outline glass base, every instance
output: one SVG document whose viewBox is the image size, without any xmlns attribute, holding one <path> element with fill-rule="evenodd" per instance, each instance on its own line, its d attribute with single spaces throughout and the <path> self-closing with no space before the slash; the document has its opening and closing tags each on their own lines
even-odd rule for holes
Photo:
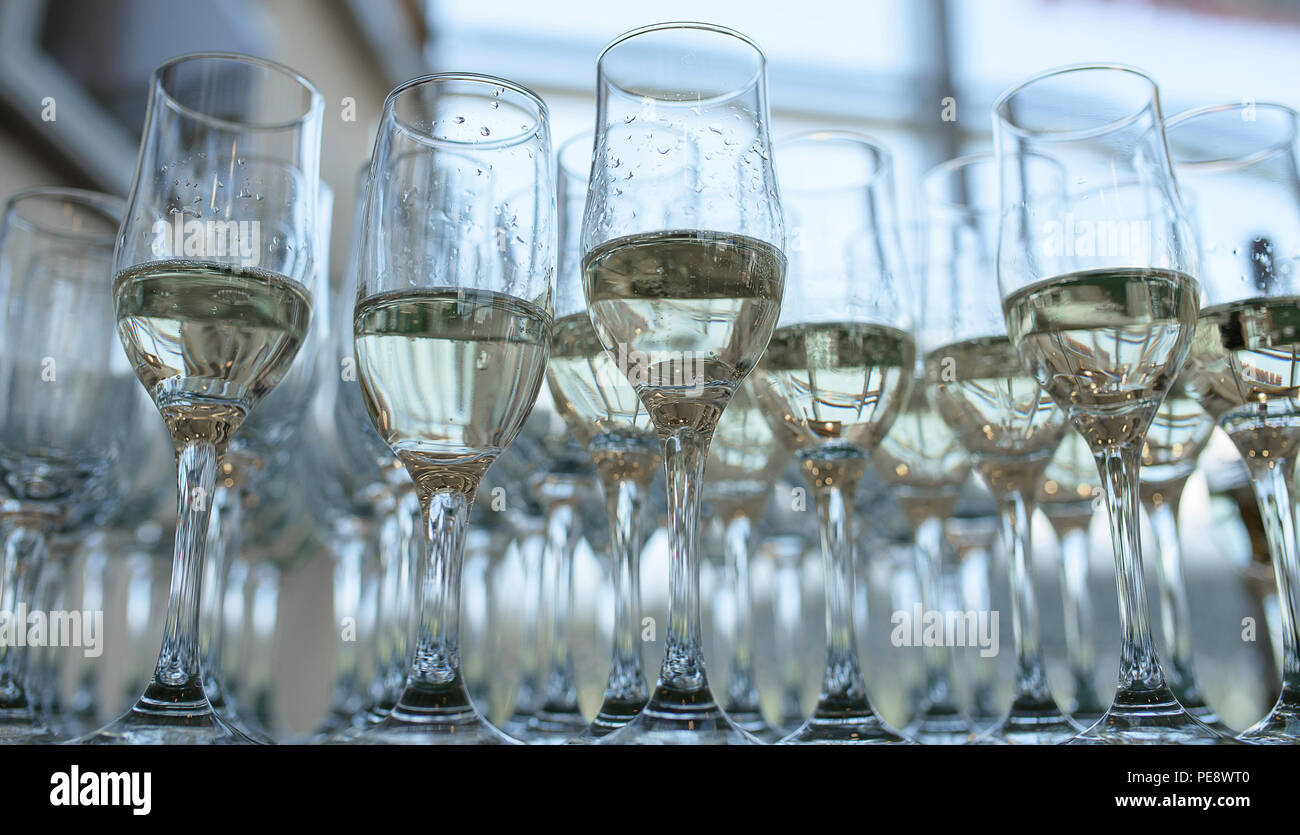
<svg viewBox="0 0 1300 835">
<path fill-rule="evenodd" d="M 713 698 L 707 686 L 695 691 L 674 691 L 660 685 L 655 690 L 646 706 L 628 724 L 591 743 L 603 745 L 747 745 L 762 744 L 755 737 L 733 722 Z"/>
<path fill-rule="evenodd" d="M 619 730 L 630 722 L 640 713 L 644 706 L 643 702 L 631 704 L 607 698 L 602 705 L 597 715 L 584 730 L 569 740 L 569 744 L 589 744 Z"/>
<path fill-rule="evenodd" d="M 259 743 L 220 718 L 204 695 L 201 686 L 175 688 L 152 684 L 128 713 L 101 729 L 73 740 L 69 744 L 103 745 L 112 744 L 163 745 L 214 745 Z"/>
<path fill-rule="evenodd" d="M 587 729 L 589 723 L 576 706 L 565 706 L 559 707 L 543 705 L 532 714 L 517 738 L 529 745 L 557 745 L 564 744 Z"/>
<path fill-rule="evenodd" d="M 1168 687 L 1145 691 L 1131 690 L 1120 691 L 1111 707 L 1103 717 L 1087 729 L 1064 743 L 1071 745 L 1104 744 L 1239 744 L 1235 739 L 1208 726 L 1189 713 L 1178 701 Z"/>
<path fill-rule="evenodd" d="M 786 735 L 769 722 L 757 707 L 744 708 L 734 707 L 729 707 L 724 709 L 732 722 L 765 744 L 774 744 Z"/>
<path fill-rule="evenodd" d="M 977 736 L 974 728 L 954 705 L 928 705 L 903 730 L 903 734 L 917 743 L 924 745 L 957 745 L 969 742 Z"/>
<path fill-rule="evenodd" d="M 460 682 L 443 687 L 415 684 L 408 684 L 395 705 L 384 719 L 354 734 L 348 734 L 338 743 L 361 745 L 518 745 L 523 743 L 493 726 L 476 710 Z"/>
<path fill-rule="evenodd" d="M 1300 744 L 1300 705 L 1289 700 L 1285 693 L 1269 714 L 1238 736 L 1239 740 L 1257 744 Z"/>
<path fill-rule="evenodd" d="M 1070 739 L 1080 732 L 1081 726 L 1065 715 L 1054 701 L 1022 697 L 1014 702 L 1009 711 L 997 725 L 982 734 L 970 743 L 976 745 L 1045 745 L 1058 744 Z"/>
<path fill-rule="evenodd" d="M 915 744 L 884 721 L 869 704 L 844 708 L 833 708 L 820 703 L 812 715 L 797 730 L 780 740 L 778 744 L 787 745 L 814 744 Z"/>
</svg>

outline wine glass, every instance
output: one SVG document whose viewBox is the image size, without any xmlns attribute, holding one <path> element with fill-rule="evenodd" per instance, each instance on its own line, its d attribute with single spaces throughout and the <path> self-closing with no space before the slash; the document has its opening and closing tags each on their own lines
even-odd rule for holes
<svg viewBox="0 0 1300 835">
<path fill-rule="evenodd" d="M 177 453 L 179 504 L 172 586 L 163 645 L 153 680 L 135 706 L 123 717 L 80 741 L 88 743 L 226 743 L 251 741 L 216 715 L 204 691 L 199 648 L 199 609 L 207 539 L 220 458 L 249 412 L 285 376 L 308 333 L 317 274 L 314 265 L 322 98 L 310 82 L 285 66 L 248 56 L 208 53 L 173 58 L 154 71 L 138 165 L 115 255 L 114 297 L 119 335 L 138 376 L 162 414 Z"/>
<path fill-rule="evenodd" d="M 1241 734 L 1242 740 L 1275 743 L 1300 741 L 1300 554 L 1297 550 L 1292 483 L 1300 432 L 1300 406 L 1296 375 L 1300 368 L 1300 277 L 1296 273 L 1300 250 L 1300 178 L 1297 174 L 1297 113 L 1286 106 L 1262 103 L 1214 105 L 1170 117 L 1165 126 L 1176 172 L 1189 197 L 1200 233 L 1202 280 L 1208 303 L 1200 313 L 1185 374 L 1203 406 L 1233 441 L 1249 469 L 1274 566 L 1282 628 L 1283 657 L 1282 690 L 1276 705 L 1265 718 Z"/>
<path fill-rule="evenodd" d="M 785 277 L 784 230 L 769 138 L 764 56 L 753 42 L 733 30 L 701 23 L 665 23 L 631 31 L 607 46 L 598 60 L 596 137 L 582 234 L 584 289 L 596 335 L 635 389 L 659 436 L 667 478 L 671 550 L 670 607 L 665 659 L 646 708 L 630 723 L 599 741 L 610 744 L 752 744 L 756 740 L 729 720 L 714 699 L 706 678 L 700 635 L 699 572 L 700 485 L 710 440 L 723 409 L 766 348 L 779 312 Z"/>
<path fill-rule="evenodd" d="M 721 536 L 726 578 L 725 585 L 730 603 L 729 631 L 732 638 L 727 691 L 723 706 L 731 720 L 763 742 L 774 743 L 784 735 L 762 715 L 754 665 L 755 654 L 750 567 L 756 532 L 769 505 L 775 483 L 790 461 L 792 452 L 770 425 L 751 378 L 746 380 L 734 395 L 716 429 L 705 468 L 705 496 Z"/>
<path fill-rule="evenodd" d="M 1090 571 L 1090 528 L 1094 511 L 1101 503 L 1101 489 L 1096 465 L 1089 447 L 1082 435 L 1071 429 L 1066 434 L 1039 484 L 1037 501 L 1058 537 L 1060 549 L 1059 582 L 1061 591 L 1068 667 L 1073 686 L 1072 700 L 1066 710 L 1074 720 L 1085 727 L 1091 725 L 1105 713 L 1106 707 L 1098 697 L 1095 679 L 1094 617 L 1089 579 Z"/>
<path fill-rule="evenodd" d="M 1079 729 L 1057 705 L 1048 682 L 1039 631 L 1037 595 L 1034 588 L 1031 523 L 1037 486 L 1067 429 L 1065 414 L 1022 368 L 995 296 L 988 292 L 989 278 L 995 267 L 999 216 L 995 200 L 998 166 L 992 153 L 958 158 L 935 167 L 923 178 L 927 283 L 930 302 L 921 331 L 926 370 L 925 381 L 936 410 L 969 452 L 975 467 L 997 502 L 1002 522 L 1002 537 L 1010 562 L 1012 615 L 1017 664 L 1011 709 L 999 724 L 979 738 L 980 743 L 1052 744 L 1074 735 Z M 1042 191 L 1064 194 L 1064 172 L 1052 159 L 1026 154 L 1015 161 L 1021 169 L 1032 171 Z"/>
<path fill-rule="evenodd" d="M 583 291 L 581 234 L 594 137 L 587 132 L 565 142 L 558 151 L 559 240 L 555 337 L 547 375 L 553 401 L 573 436 L 583 445 L 594 463 L 603 491 L 611 535 L 610 573 L 614 595 L 613 655 L 600 709 L 588 727 L 574 738 L 575 743 L 598 739 L 622 727 L 638 714 L 648 698 L 640 646 L 640 525 L 645 497 L 660 463 L 659 446 L 650 417 L 612 355 L 605 351 L 593 328 Z"/>
<path fill-rule="evenodd" d="M 854 613 L 854 567 L 852 514 L 856 488 L 870 457 L 905 405 L 915 369 L 911 300 L 906 297 L 895 218 L 891 154 L 868 139 L 848 132 L 820 131 L 786 140 L 777 147 L 785 166 L 786 221 L 791 235 L 790 293 L 758 376 L 760 400 L 774 428 L 794 450 L 816 503 L 825 569 L 827 654 L 821 694 L 811 717 L 783 743 L 865 743 L 906 741 L 877 715 L 870 701 L 857 652 Z"/>
<path fill-rule="evenodd" d="M 369 175 L 358 264 L 354 332 L 358 376 L 371 420 L 411 477 L 423 511 L 425 562 L 416 575 L 418 626 L 403 691 L 388 717 L 352 740 L 363 743 L 502 744 L 517 742 L 490 725 L 469 699 L 458 656 L 460 569 L 469 511 L 482 476 L 524 425 L 542 384 L 551 337 L 556 213 L 547 107 L 534 93 L 507 80 L 472 74 L 437 74 L 414 79 L 396 88 L 387 98 Z"/>
<path fill-rule="evenodd" d="M 993 513 L 993 508 L 980 505 L 963 508 L 948 518 L 944 526 L 944 536 L 958 556 L 958 566 L 955 578 L 957 589 L 956 597 L 963 609 L 978 612 L 991 610 L 991 581 L 994 544 L 999 532 L 1000 518 Z M 1002 709 L 995 704 L 996 674 L 993 659 L 967 651 L 967 667 L 969 678 L 966 715 L 972 728 L 982 732 L 996 726 L 1003 719 Z"/>
<path fill-rule="evenodd" d="M 1116 698 L 1103 718 L 1072 741 L 1080 743 L 1216 742 L 1225 738 L 1187 713 L 1168 686 L 1154 647 L 1142 571 L 1138 518 L 1138 482 L 1142 441 L 1161 402 L 1185 362 L 1199 306 L 1195 248 L 1166 147 L 1157 87 L 1147 75 L 1125 66 L 1098 65 L 1057 68 L 1036 76 L 1004 93 L 995 104 L 995 138 L 1001 173 L 1002 206 L 997 273 L 1008 332 L 1026 368 L 1065 412 L 1094 452 L 1106 497 L 1116 560 L 1122 636 L 1121 668 Z M 1041 153 L 1063 164 L 1069 191 L 1064 199 L 1021 161 L 1030 153 Z"/>
<path fill-rule="evenodd" d="M 18 629 L 27 629 L 17 613 L 40 610 L 37 594 L 52 535 L 85 526 L 102 504 L 125 485 L 119 467 L 139 424 L 138 398 L 130 383 L 130 367 L 115 343 L 115 322 L 105 293 L 112 274 L 112 248 L 125 207 L 119 199 L 91 192 L 68 189 L 42 188 L 18 193 L 7 201 L 0 225 L 0 428 L 0 606 Z M 38 712 L 27 669 L 36 649 L 0 640 L 0 743 L 51 742 L 56 738 Z"/>
</svg>

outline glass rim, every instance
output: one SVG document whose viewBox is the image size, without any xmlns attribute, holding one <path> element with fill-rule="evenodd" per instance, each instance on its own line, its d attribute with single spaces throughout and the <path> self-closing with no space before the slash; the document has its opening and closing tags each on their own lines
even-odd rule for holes
<svg viewBox="0 0 1300 835">
<path fill-rule="evenodd" d="M 155 91 L 170 108 L 192 119 L 229 130 L 280 131 L 295 129 L 307 123 L 323 111 L 324 99 L 316 85 L 298 71 L 281 62 L 242 53 L 215 51 L 202 51 L 181 54 L 168 59 L 157 66 L 151 76 L 151 85 Z M 224 61 L 253 65 L 276 72 L 287 77 L 302 87 L 309 95 L 309 103 L 304 112 L 295 118 L 281 122 L 267 123 L 245 122 L 223 118 L 197 110 L 179 101 L 165 86 L 162 77 L 165 71 L 181 64 L 198 61 Z"/>
<path fill-rule="evenodd" d="M 1248 168 L 1279 153 L 1294 145 L 1300 133 L 1300 111 L 1279 102 L 1266 101 L 1246 103 L 1240 102 L 1227 102 L 1186 109 L 1163 120 L 1167 136 L 1170 129 L 1200 117 L 1250 108 L 1282 113 L 1287 118 L 1289 129 L 1285 136 L 1247 155 L 1193 160 L 1180 162 L 1170 153 L 1171 160 L 1177 170 L 1227 171 Z"/>
<path fill-rule="evenodd" d="M 127 205 L 125 200 L 116 196 L 96 191 L 66 187 L 34 187 L 17 192 L 10 196 L 4 204 L 4 218 L 30 232 L 86 242 L 99 242 L 110 250 L 115 246 L 122 220 L 125 216 Z M 91 234 L 64 226 L 54 226 L 25 214 L 19 208 L 22 204 L 36 199 L 55 200 L 77 204 L 103 213 L 110 218 L 116 218 L 118 225 L 110 235 Z"/>
<path fill-rule="evenodd" d="M 512 147 L 526 142 L 538 135 L 549 122 L 550 116 L 548 107 L 542 97 L 522 84 L 498 76 L 468 72 L 441 72 L 416 76 L 394 87 L 385 99 L 381 118 L 384 122 L 390 118 L 401 130 L 421 144 L 441 148 L 472 148 L 490 150 Z M 479 85 L 504 88 L 522 97 L 535 107 L 535 117 L 529 129 L 509 136 L 495 139 L 462 141 L 435 137 L 414 129 L 396 115 L 396 103 L 403 95 L 416 88 L 428 85 L 439 85 L 454 82 L 466 82 Z M 485 101 L 500 97 L 484 97 Z"/>
<path fill-rule="evenodd" d="M 1154 105 L 1157 121 L 1161 121 L 1158 85 L 1150 74 L 1134 66 L 1121 63 L 1077 63 L 1050 68 L 1036 73 L 1006 89 L 995 99 L 992 110 L 998 126 L 1019 137 L 1037 137 L 1044 140 L 1065 142 L 1094 138 L 1124 127 L 1139 119 L 1148 108 Z M 1034 84 L 1066 74 L 1085 71 L 1110 71 L 1124 73 L 1137 77 L 1148 84 L 1151 95 L 1149 101 L 1130 113 L 1097 126 L 1072 130 L 1046 131 L 1025 129 L 1008 119 L 1006 112 L 1007 106 L 1012 99 Z"/>
<path fill-rule="evenodd" d="M 726 92 L 707 98 L 681 102 L 656 96 L 636 95 L 638 99 L 645 98 L 668 105 L 679 105 L 699 106 L 703 104 L 716 104 L 730 100 L 755 87 L 763 79 L 767 61 L 766 55 L 756 41 L 739 31 L 723 25 L 697 21 L 684 21 L 680 20 L 649 24 L 626 31 L 608 42 L 596 56 L 598 85 L 603 81 L 622 93 L 631 94 L 623 85 L 609 81 L 604 66 L 605 58 L 619 46 L 636 37 L 659 32 L 678 30 L 696 30 L 729 37 L 749 47 L 757 57 L 757 68 L 742 85 L 735 86 Z"/>
<path fill-rule="evenodd" d="M 1000 214 L 1000 203 L 996 200 L 985 207 L 933 198 L 929 186 L 940 178 L 970 167 L 987 163 L 995 166 L 1000 187 L 1000 155 L 994 149 L 963 154 L 932 166 L 920 176 L 920 195 L 926 205 L 952 212 L 971 216 L 983 214 Z M 1049 155 L 1025 149 L 1009 155 L 1018 158 L 1029 158 L 1051 165 L 1059 170 L 1064 179 L 1065 172 L 1059 161 Z"/>
<path fill-rule="evenodd" d="M 810 145 L 821 143 L 834 142 L 872 151 L 876 156 L 875 165 L 865 177 L 837 183 L 833 186 L 819 188 L 815 187 L 800 188 L 797 184 L 782 183 L 781 192 L 806 193 L 829 193 L 856 190 L 875 186 L 879 180 L 893 170 L 893 153 L 887 145 L 870 134 L 847 129 L 815 129 L 788 135 L 773 143 L 773 156 L 779 156 L 781 149 L 795 144 Z"/>
</svg>

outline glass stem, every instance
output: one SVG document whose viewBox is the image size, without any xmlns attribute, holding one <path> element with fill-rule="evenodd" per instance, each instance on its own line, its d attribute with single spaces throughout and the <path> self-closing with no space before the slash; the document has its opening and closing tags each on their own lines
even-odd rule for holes
<svg viewBox="0 0 1300 835">
<path fill-rule="evenodd" d="M 1017 666 L 1013 704 L 1028 702 L 1039 704 L 1051 702 L 1052 696 L 1045 671 L 1041 646 L 1037 598 L 1033 579 L 1031 525 L 1033 506 L 1020 491 L 1012 490 L 1001 498 L 1002 511 L 1001 520 L 1004 542 L 1009 551 L 1013 634 L 1017 656 Z"/>
<path fill-rule="evenodd" d="M 751 585 L 749 569 L 752 523 L 747 513 L 737 513 L 727 521 L 724 533 L 724 550 L 728 584 L 731 590 L 733 611 L 733 647 L 726 705 L 728 710 L 758 711 L 759 698 L 754 678 L 753 657 L 753 634 L 751 614 Z"/>
<path fill-rule="evenodd" d="M 48 554 L 45 527 L 19 520 L 8 528 L 4 539 L 3 572 L 0 576 L 0 612 L 9 615 L 14 633 L 26 632 L 28 621 L 35 598 L 40 573 Z M 21 711 L 31 707 L 25 683 L 25 665 L 29 648 L 16 641 L 12 644 L 5 641 L 0 643 L 0 711 Z"/>
<path fill-rule="evenodd" d="M 920 523 L 915 534 L 917 570 L 922 602 L 925 609 L 936 612 L 944 609 L 943 590 L 943 519 L 931 516 Z M 955 707 L 951 674 L 953 662 L 951 647 L 944 643 L 928 648 L 925 657 L 926 703 L 931 710 L 937 707 Z"/>
<path fill-rule="evenodd" d="M 360 519 L 349 517 L 337 524 L 333 579 L 334 628 L 344 632 L 346 620 L 351 620 L 353 628 L 358 633 L 365 629 L 363 609 L 365 560 L 368 552 L 366 535 L 369 529 Z M 354 634 L 349 638 L 340 636 L 331 708 L 338 714 L 347 715 L 358 709 L 355 702 L 358 691 L 362 634 Z"/>
<path fill-rule="evenodd" d="M 666 473 L 671 558 L 670 567 L 670 593 L 665 655 L 656 689 L 679 693 L 692 694 L 707 689 L 701 640 L 699 542 L 700 490 L 710 436 L 690 427 L 685 427 L 666 437 L 661 444 Z"/>
<path fill-rule="evenodd" d="M 463 686 L 460 667 L 459 628 L 459 597 L 463 550 L 472 496 L 455 490 L 445 490 L 432 493 L 423 504 L 426 543 L 425 560 L 419 585 L 419 625 L 407 685 L 436 690 Z"/>
<path fill-rule="evenodd" d="M 1300 598 L 1300 553 L 1297 549 L 1297 536 L 1291 487 L 1295 468 L 1295 458 L 1278 457 L 1266 460 L 1247 458 L 1272 558 L 1278 592 L 1277 597 L 1282 635 L 1282 690 L 1279 702 L 1300 707 Z"/>
<path fill-rule="evenodd" d="M 1200 701 L 1193 665 L 1192 646 L 1192 624 L 1183 571 L 1181 545 L 1177 523 L 1180 500 L 1184 484 L 1180 482 L 1161 486 L 1157 498 L 1152 494 L 1144 501 L 1159 550 L 1159 572 L 1161 607 L 1161 624 L 1172 667 L 1170 677 L 1184 703 Z"/>
<path fill-rule="evenodd" d="M 852 513 L 856 487 L 864 469 L 865 460 L 860 452 L 855 456 L 832 461 L 808 460 L 804 462 L 805 473 L 815 469 L 819 475 L 811 479 L 820 525 L 820 534 L 825 567 L 826 602 L 825 617 L 827 648 L 826 667 L 817 710 L 818 714 L 833 713 L 859 713 L 869 709 L 869 701 L 856 647 L 854 609 L 854 585 Z"/>
<path fill-rule="evenodd" d="M 804 685 L 804 671 L 802 661 L 803 610 L 801 572 L 802 553 L 797 542 L 789 553 L 781 555 L 777 564 L 774 597 L 776 628 L 776 649 L 781 660 L 782 702 L 782 723 L 797 723 L 803 720 L 802 700 Z"/>
<path fill-rule="evenodd" d="M 239 546 L 239 537 L 242 520 L 242 498 L 239 488 L 222 485 L 215 487 L 204 580 L 204 598 L 200 622 L 206 625 L 206 634 L 202 635 L 205 690 L 214 707 L 221 707 L 227 698 L 222 675 L 222 656 L 224 651 L 225 619 L 225 600 L 232 564 Z"/>
<path fill-rule="evenodd" d="M 1068 661 L 1074 686 L 1075 711 L 1091 712 L 1098 708 L 1093 684 L 1095 660 L 1095 649 L 1092 638 L 1093 612 L 1088 584 L 1090 551 L 1087 527 L 1073 527 L 1061 534 L 1060 578 Z"/>
<path fill-rule="evenodd" d="M 604 696 L 605 701 L 631 705 L 643 705 L 648 696 L 642 664 L 640 640 L 640 549 L 639 526 L 644 500 L 643 487 L 631 479 L 623 479 L 606 488 L 605 495 L 611 534 L 611 578 L 613 586 L 615 614 L 613 655 L 609 677 Z"/>
<path fill-rule="evenodd" d="M 1096 453 L 1098 468 L 1105 490 L 1113 548 L 1116 560 L 1117 589 L 1121 624 L 1121 662 L 1118 687 L 1121 692 L 1129 690 L 1150 691 L 1165 688 L 1166 684 L 1154 645 L 1144 582 L 1140 544 L 1139 513 L 1139 445 L 1126 444 Z"/>
<path fill-rule="evenodd" d="M 580 534 L 575 506 L 570 500 L 553 503 L 547 510 L 545 557 L 548 591 L 544 602 L 543 621 L 548 639 L 547 662 L 543 678 L 544 693 L 542 708 L 549 712 L 576 712 L 578 708 L 572 652 L 571 615 L 574 591 L 574 554 Z"/>
<path fill-rule="evenodd" d="M 201 589 L 209 523 L 213 505 L 218 456 L 214 443 L 196 440 L 185 447 L 178 454 L 178 519 L 173 557 L 172 578 L 162 646 L 152 683 L 146 693 L 146 699 L 175 703 L 206 701 L 201 678 L 199 635 Z"/>
</svg>

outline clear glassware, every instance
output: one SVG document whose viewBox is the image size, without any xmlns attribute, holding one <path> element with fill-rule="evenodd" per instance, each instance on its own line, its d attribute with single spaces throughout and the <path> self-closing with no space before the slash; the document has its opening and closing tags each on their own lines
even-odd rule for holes
<svg viewBox="0 0 1300 835">
<path fill-rule="evenodd" d="M 419 591 L 412 608 L 419 618 L 404 689 L 388 716 L 351 740 L 367 744 L 510 744 L 516 742 L 491 725 L 470 700 L 461 669 L 459 639 L 460 570 L 469 511 L 484 473 L 520 432 L 542 385 L 551 337 L 556 242 L 554 181 L 547 106 L 534 93 L 503 79 L 471 74 L 439 74 L 413 79 L 393 90 L 386 102 L 369 175 L 358 264 L 354 333 L 358 375 L 370 418 L 409 474 L 422 508 L 425 553 L 411 585 Z"/>
<path fill-rule="evenodd" d="M 957 555 L 958 563 L 956 577 L 957 597 L 963 609 L 976 612 L 992 610 L 991 579 L 994 573 L 994 547 L 1002 520 L 989 508 L 988 512 L 958 513 L 949 517 L 944 526 L 945 537 Z M 1000 724 L 1005 711 L 996 702 L 996 671 L 992 659 L 968 652 L 966 715 L 971 726 L 979 732 L 986 731 Z"/>
<path fill-rule="evenodd" d="M 999 160 L 990 153 L 957 158 L 931 169 L 923 179 L 927 288 L 932 300 L 920 330 L 926 370 L 924 377 L 933 406 L 971 455 L 972 462 L 998 504 L 1002 522 L 1002 538 L 1009 557 L 1013 627 L 1017 664 L 1011 707 L 999 725 L 979 737 L 979 743 L 1052 744 L 1074 735 L 1079 729 L 1058 706 L 1048 683 L 1038 620 L 1038 604 L 1032 574 L 1032 522 L 1038 485 L 1067 428 L 1065 414 L 1021 367 L 996 298 L 988 292 L 990 274 L 995 272 L 999 215 L 995 199 Z M 1064 194 L 1063 171 L 1049 158 L 1025 154 L 1015 162 L 1023 170 L 1031 170 L 1043 189 Z"/>
<path fill-rule="evenodd" d="M 776 150 L 784 161 L 786 222 L 791 236 L 789 288 L 777 330 L 757 376 L 759 398 L 773 426 L 795 452 L 816 504 L 825 566 L 827 655 L 821 694 L 810 718 L 781 742 L 792 744 L 885 743 L 907 741 L 877 714 L 869 698 L 855 639 L 855 589 L 853 510 L 857 485 L 866 469 L 867 461 L 904 407 L 915 371 L 915 345 L 912 333 L 912 305 L 901 270 L 890 153 L 867 138 L 847 132 L 820 131 L 783 141 Z"/>
<path fill-rule="evenodd" d="M 115 322 L 106 292 L 111 283 L 113 245 L 125 206 L 115 197 L 80 190 L 43 188 L 17 193 L 6 202 L 0 225 L 0 502 L 0 608 L 19 629 L 28 629 L 21 613 L 41 610 L 38 596 L 52 536 L 88 525 L 107 500 L 117 500 L 122 487 L 121 458 L 142 422 L 129 364 L 115 343 Z M 40 648 L 16 645 L 0 641 L 0 744 L 50 742 L 57 739 L 39 712 L 28 661 L 36 663 Z"/>
<path fill-rule="evenodd" d="M 248 413 L 285 376 L 308 333 L 317 274 L 315 267 L 317 193 L 323 99 L 309 81 L 285 66 L 247 56 L 207 53 L 173 58 L 154 71 L 139 161 L 115 255 L 114 297 L 120 340 L 168 426 L 178 458 L 178 520 L 172 590 L 163 645 L 153 680 L 128 714 L 79 742 L 88 743 L 245 743 L 249 738 L 217 717 L 204 691 L 199 642 L 200 593 L 220 459 Z"/>
<path fill-rule="evenodd" d="M 1186 360 L 1199 308 L 1196 251 L 1167 151 L 1157 88 L 1147 75 L 1125 66 L 1069 66 L 1042 73 L 1005 92 L 995 103 L 995 139 L 1001 170 L 1002 206 L 997 275 L 1008 331 L 1025 367 L 1064 410 L 1092 448 L 1108 503 L 1121 616 L 1122 649 L 1118 691 L 1107 714 L 1071 742 L 1088 743 L 1218 742 L 1226 739 L 1185 711 L 1168 686 L 1154 646 L 1143 577 L 1138 522 L 1138 481 L 1142 441 L 1161 402 Z M 1065 166 L 1066 198 L 1020 163 L 1030 153 L 1041 153 Z"/>
<path fill-rule="evenodd" d="M 1061 591 L 1068 665 L 1072 682 L 1072 698 L 1066 710 L 1076 722 L 1085 727 L 1090 726 L 1105 714 L 1106 706 L 1099 698 L 1096 683 L 1095 623 L 1090 586 L 1090 528 L 1095 509 L 1101 505 L 1102 495 L 1096 464 L 1089 447 L 1082 435 L 1071 429 L 1061 443 L 1039 484 L 1037 501 L 1056 533 L 1060 547 L 1059 583 Z"/>
<path fill-rule="evenodd" d="M 670 610 L 664 662 L 646 708 L 633 721 L 599 741 L 605 744 L 752 744 L 757 740 L 730 721 L 713 697 L 706 677 L 700 635 L 699 570 L 700 486 L 709 443 L 720 415 L 767 345 L 779 312 L 785 277 L 784 230 L 769 137 L 764 55 L 752 41 L 731 30 L 700 23 L 665 23 L 628 32 L 606 47 L 598 60 L 596 136 L 582 236 L 585 294 L 598 338 L 631 383 L 656 428 L 666 468 L 671 545 Z"/>
<path fill-rule="evenodd" d="M 1174 166 L 1198 226 L 1202 283 L 1207 298 L 1197 323 L 1185 377 L 1205 408 L 1233 441 L 1249 469 L 1274 567 L 1282 629 L 1283 662 L 1281 695 L 1271 712 L 1239 737 L 1254 742 L 1300 742 L 1300 559 L 1295 530 L 1293 485 L 1296 443 L 1300 443 L 1300 393 L 1295 385 L 1300 343 L 1300 278 L 1296 252 L 1300 244 L 1300 177 L 1297 173 L 1297 112 L 1282 105 L 1248 102 L 1206 107 L 1173 116 L 1164 123 Z"/>
<path fill-rule="evenodd" d="M 557 261 L 556 336 L 548 369 L 548 383 L 556 407 L 572 434 L 591 456 L 601 485 L 610 529 L 610 574 L 614 597 L 613 655 L 600 709 L 589 725 L 571 740 L 582 743 L 602 738 L 633 720 L 649 698 L 641 656 L 640 530 L 646 494 L 660 466 L 659 445 L 649 415 L 621 369 L 599 341 L 589 315 L 582 282 L 582 227 L 594 138 L 586 132 L 565 142 L 557 152 L 560 248 Z"/>
</svg>

